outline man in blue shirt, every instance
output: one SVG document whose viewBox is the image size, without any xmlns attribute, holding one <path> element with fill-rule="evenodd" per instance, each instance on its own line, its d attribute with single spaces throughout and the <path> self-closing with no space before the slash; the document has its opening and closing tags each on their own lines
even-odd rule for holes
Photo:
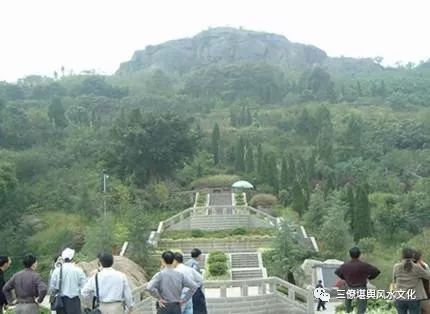
<svg viewBox="0 0 430 314">
<path fill-rule="evenodd" d="M 207 314 L 207 310 L 205 296 L 202 290 L 202 287 L 199 287 L 194 294 L 192 298 L 193 306 L 193 314 Z M 194 269 L 198 272 L 201 273 L 200 264 L 201 259 L 202 261 L 203 256 L 201 250 L 197 248 L 194 248 L 191 252 L 191 259 L 184 264 Z"/>
</svg>

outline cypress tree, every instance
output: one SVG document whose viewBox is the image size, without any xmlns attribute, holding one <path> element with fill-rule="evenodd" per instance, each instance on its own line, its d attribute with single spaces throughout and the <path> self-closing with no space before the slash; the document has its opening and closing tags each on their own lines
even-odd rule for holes
<svg viewBox="0 0 430 314">
<path fill-rule="evenodd" d="M 345 213 L 345 222 L 346 220 L 349 224 L 351 231 L 353 230 L 352 217 L 353 219 L 354 211 L 354 196 L 353 189 L 351 185 L 348 185 L 347 190 L 346 197 L 347 209 Z"/>
<path fill-rule="evenodd" d="M 212 151 L 214 163 L 216 166 L 219 162 L 219 158 L 220 144 L 220 132 L 219 127 L 217 123 L 215 123 L 212 134 Z"/>
<path fill-rule="evenodd" d="M 282 158 L 281 168 L 280 185 L 280 189 L 283 190 L 283 189 L 287 189 L 288 185 L 288 170 L 287 161 L 285 157 Z"/>
<path fill-rule="evenodd" d="M 264 164 L 263 155 L 262 146 L 260 142 L 257 147 L 257 179 L 259 182 L 263 182 L 264 180 L 264 171 L 263 162 Z"/>
<path fill-rule="evenodd" d="M 245 154 L 245 150 L 244 141 L 242 137 L 240 137 L 236 145 L 235 154 L 235 170 L 239 172 L 244 172 L 245 170 L 245 159 L 244 161 Z"/>
<path fill-rule="evenodd" d="M 269 153 L 265 155 L 264 160 L 265 161 L 264 168 L 264 179 L 263 181 L 265 182 L 274 189 L 275 193 L 277 194 L 279 190 L 279 185 L 278 172 L 276 158 L 274 154 L 273 153 Z"/>
<path fill-rule="evenodd" d="M 246 111 L 246 125 L 248 126 L 252 124 L 252 117 L 250 111 L 250 110 L 247 106 Z"/>
<path fill-rule="evenodd" d="M 254 172 L 255 168 L 254 161 L 253 151 L 252 147 L 248 145 L 246 152 L 246 171 L 248 174 Z"/>
<path fill-rule="evenodd" d="M 288 189 L 293 189 L 294 184 L 296 181 L 296 171 L 295 162 L 291 154 L 288 158 L 287 167 L 288 167 L 287 186 Z"/>
<path fill-rule="evenodd" d="M 358 187 L 356 191 L 354 207 L 353 208 L 353 220 L 352 222 L 353 228 L 352 228 L 354 240 L 357 244 L 360 239 L 371 236 L 371 218 L 370 207 L 367 190 L 365 185 L 361 183 Z"/>
<path fill-rule="evenodd" d="M 305 210 L 305 201 L 303 192 L 300 183 L 296 180 L 295 180 L 292 193 L 292 208 L 298 213 L 301 218 Z"/>
</svg>

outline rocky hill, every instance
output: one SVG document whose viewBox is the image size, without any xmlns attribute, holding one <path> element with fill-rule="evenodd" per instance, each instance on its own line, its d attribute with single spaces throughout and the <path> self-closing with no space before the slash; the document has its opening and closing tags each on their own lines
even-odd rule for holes
<svg viewBox="0 0 430 314">
<path fill-rule="evenodd" d="M 227 64 L 245 61 L 263 61 L 275 64 L 291 69 L 305 69 L 317 65 L 324 65 L 331 68 L 336 72 L 341 71 L 345 68 L 346 72 L 359 70 L 365 65 L 366 72 L 378 70 L 382 68 L 371 59 L 331 58 L 322 50 L 314 46 L 291 42 L 285 37 L 281 35 L 233 28 L 214 28 L 202 32 L 191 38 L 178 39 L 154 46 L 148 46 L 143 50 L 136 51 L 130 61 L 122 63 L 116 74 L 125 75 L 148 69 L 160 69 L 167 73 L 174 73 L 183 74 L 193 69 L 212 64 Z"/>
</svg>

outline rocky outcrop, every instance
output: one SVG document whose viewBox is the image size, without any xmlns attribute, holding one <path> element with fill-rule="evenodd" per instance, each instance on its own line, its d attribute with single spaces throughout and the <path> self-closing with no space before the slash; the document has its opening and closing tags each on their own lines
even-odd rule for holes
<svg viewBox="0 0 430 314">
<path fill-rule="evenodd" d="M 149 46 L 144 50 L 136 51 L 130 61 L 122 63 L 116 74 L 123 75 L 143 70 L 157 68 L 169 73 L 173 72 L 182 74 L 194 68 L 210 64 L 225 63 L 233 63 L 243 61 L 264 61 L 276 64 L 281 64 L 295 68 L 309 67 L 316 64 L 322 64 L 327 58 L 326 53 L 318 47 L 290 42 L 287 38 L 281 35 L 230 28 L 214 28 L 200 33 L 192 38 L 188 38 L 170 41 L 156 46 Z"/>
</svg>

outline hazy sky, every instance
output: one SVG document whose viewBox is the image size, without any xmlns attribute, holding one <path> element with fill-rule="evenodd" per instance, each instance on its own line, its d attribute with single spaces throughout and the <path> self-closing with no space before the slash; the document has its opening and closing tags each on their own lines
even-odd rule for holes
<svg viewBox="0 0 430 314">
<path fill-rule="evenodd" d="M 28 74 L 40 74 L 52 76 L 53 70 L 59 70 L 63 64 L 68 72 L 71 68 L 76 73 L 86 69 L 94 69 L 103 73 L 113 73 L 122 61 L 127 61 L 135 50 L 143 49 L 146 45 L 161 43 L 167 40 L 192 36 L 209 27 L 224 26 L 243 27 L 248 29 L 278 33 L 284 35 L 291 41 L 312 44 L 324 50 L 331 56 L 371 57 L 383 56 L 386 63 L 392 64 L 399 60 L 416 62 L 430 58 L 430 20 L 428 16 L 430 2 L 423 0 L 358 0 L 354 1 L 344 0 L 263 0 L 168 0 L 32 0 L 0 0 L 0 80 L 13 81 Z"/>
</svg>

